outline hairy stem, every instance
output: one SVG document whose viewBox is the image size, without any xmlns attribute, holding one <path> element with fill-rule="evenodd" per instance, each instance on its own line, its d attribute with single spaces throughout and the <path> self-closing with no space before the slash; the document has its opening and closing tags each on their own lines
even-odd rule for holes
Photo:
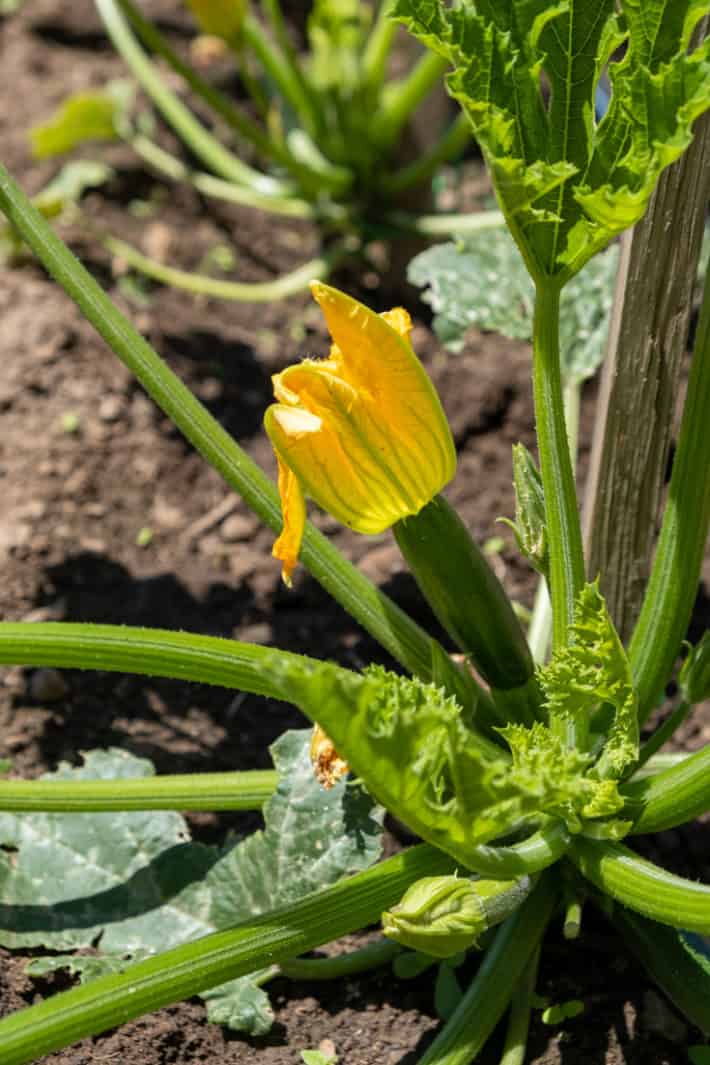
<svg viewBox="0 0 710 1065">
<path fill-rule="evenodd" d="M 114 780 L 0 780 L 0 810 L 14 812 L 94 812 L 140 810 L 258 810 L 273 793 L 279 779 L 275 770 L 252 770 L 254 771 L 173 775 Z"/>
<path fill-rule="evenodd" d="M 710 932 L 710 887 L 675 875 L 640 857 L 622 844 L 579 837 L 571 845 L 568 855 L 584 876 L 605 893 L 631 909 L 647 917 L 673 927 L 699 932 L 706 935 Z"/>
<path fill-rule="evenodd" d="M 584 566 L 581 533 L 574 477 L 565 420 L 560 368 L 559 335 L 559 288 L 553 283 L 544 278 L 537 283 L 533 344 L 533 382 L 537 433 L 541 472 L 545 498 L 550 561 L 550 591 L 553 615 L 553 651 L 567 645 L 569 628 L 573 620 L 575 600 L 584 583 Z"/>
</svg>

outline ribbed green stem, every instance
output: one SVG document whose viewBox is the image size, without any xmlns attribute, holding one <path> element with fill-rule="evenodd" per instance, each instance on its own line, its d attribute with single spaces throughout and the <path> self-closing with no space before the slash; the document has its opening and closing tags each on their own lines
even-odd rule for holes
<svg viewBox="0 0 710 1065">
<path fill-rule="evenodd" d="M 546 661 L 549 649 L 552 624 L 552 608 L 547 581 L 542 575 L 539 580 L 527 636 L 531 652 L 535 662 L 541 664 Z M 576 466 L 581 398 L 581 383 L 575 379 L 563 383 L 563 406 L 572 467 Z"/>
<path fill-rule="evenodd" d="M 710 933 L 710 887 L 677 876 L 640 857 L 620 843 L 578 837 L 569 848 L 568 855 L 581 872 L 598 888 L 627 907 L 664 924 L 705 934 Z"/>
<path fill-rule="evenodd" d="M 503 1014 L 524 971 L 541 940 L 550 917 L 556 898 L 552 876 L 543 876 L 533 892 L 515 913 L 500 929 L 484 957 L 476 976 L 453 1015 L 420 1060 L 418 1065 L 467 1065 L 474 1060 Z"/>
<path fill-rule="evenodd" d="M 313 279 L 323 280 L 327 279 L 334 265 L 344 254 L 343 249 L 336 249 L 329 255 L 311 260 L 291 272 L 266 282 L 234 282 L 198 274 L 171 267 L 150 258 L 122 240 L 107 236 L 104 240 L 105 247 L 129 266 L 144 275 L 169 286 L 201 295 L 240 302 L 271 302 L 305 291 Z"/>
<path fill-rule="evenodd" d="M 297 72 L 289 63 L 282 53 L 267 37 L 259 23 L 251 16 L 247 14 L 242 26 L 243 40 L 252 50 L 263 69 L 295 112 L 307 132 L 312 136 L 317 136 L 319 124 L 313 104 Z"/>
<path fill-rule="evenodd" d="M 395 140 L 410 117 L 419 105 L 442 79 L 449 63 L 433 52 L 427 51 L 418 61 L 409 75 L 399 83 L 391 85 L 383 96 L 382 106 L 373 124 L 373 134 L 376 139 L 380 139 L 386 144 L 390 144 Z"/>
<path fill-rule="evenodd" d="M 179 429 L 267 526 L 278 533 L 283 525 L 277 488 L 191 393 L 119 311 L 0 165 L 0 207 L 39 259 L 81 309 L 92 324 Z M 428 681 L 436 674 L 439 683 L 456 697 L 469 713 L 481 699 L 487 698 L 472 678 L 454 664 L 439 645 L 348 561 L 310 523 L 306 529 L 300 559 L 327 591 L 408 670 Z"/>
<path fill-rule="evenodd" d="M 236 203 L 277 215 L 313 219 L 319 214 L 311 203 L 297 197 L 275 196 L 266 194 L 245 186 L 226 181 L 206 172 L 192 170 L 180 160 L 144 135 L 131 132 L 126 134 L 126 139 L 136 153 L 161 175 L 175 181 L 187 182 L 202 194 L 228 202 Z"/>
<path fill-rule="evenodd" d="M 93 812 L 143 810 L 258 810 L 273 793 L 278 781 L 278 772 L 271 770 L 173 775 L 122 779 L 119 784 L 113 780 L 0 780 L 0 811 L 21 812 Z"/>
<path fill-rule="evenodd" d="M 278 680 L 273 680 L 269 672 L 274 668 L 291 665 L 295 668 L 316 667 L 321 664 L 315 659 L 277 649 L 199 634 L 130 626 L 59 622 L 0 622 L 0 663 L 30 666 L 55 666 L 63 668 L 92 669 L 180 679 L 245 691 L 280 699 L 286 696 Z"/>
<path fill-rule="evenodd" d="M 378 91 L 385 79 L 387 70 L 387 64 L 398 28 L 397 23 L 390 18 L 389 14 L 393 6 L 392 0 L 380 0 L 376 18 L 366 44 L 362 61 L 363 80 L 372 91 Z"/>
<path fill-rule="evenodd" d="M 163 81 L 133 35 L 115 0 L 95 0 L 95 4 L 112 42 L 142 87 L 184 143 L 213 171 L 228 180 L 247 185 L 264 192 L 289 192 L 284 186 L 244 163 L 222 145 L 193 115 Z"/>
<path fill-rule="evenodd" d="M 622 907 L 614 907 L 611 912 L 611 921 L 621 932 L 628 945 L 647 971 L 676 1006 L 690 1021 L 707 1035 L 710 1031 L 710 977 L 705 959 L 701 962 L 695 960 L 691 951 L 677 931 L 644 918 Z"/>
<path fill-rule="evenodd" d="M 281 963 L 280 972 L 290 979 L 302 981 L 329 981 L 359 974 L 388 964 L 402 951 L 402 947 L 393 941 L 383 937 L 359 949 L 342 954 L 317 958 L 297 958 Z"/>
<path fill-rule="evenodd" d="M 210 108 L 238 133 L 249 141 L 267 158 L 273 158 L 283 163 L 287 160 L 286 154 L 279 150 L 279 146 L 262 128 L 238 108 L 231 100 L 203 78 L 175 52 L 154 24 L 145 18 L 137 6 L 130 0 L 115 0 L 118 6 L 129 21 L 146 47 L 164 59 L 175 72 L 179 74 L 190 88 L 208 104 Z"/>
<path fill-rule="evenodd" d="M 632 780 L 622 786 L 622 793 L 627 803 L 629 816 L 634 818 L 633 834 L 640 834 L 661 831 L 687 822 L 710 810 L 710 745 L 685 758 L 679 764 L 655 774 Z"/>
<path fill-rule="evenodd" d="M 663 746 L 686 719 L 692 708 L 692 704 L 685 702 L 681 702 L 643 745 L 640 749 L 638 759 L 634 768 L 634 773 L 644 766 Z"/>
<path fill-rule="evenodd" d="M 708 429 L 708 412 L 710 408 L 710 271 L 708 271 L 694 353 L 663 520 L 653 565 L 639 617 L 628 649 L 635 686 L 639 699 L 641 720 L 645 720 L 655 705 L 666 684 L 686 633 L 695 600 L 710 519 L 710 433 Z"/>
<path fill-rule="evenodd" d="M 468 118 L 462 113 L 456 118 L 436 144 L 418 157 L 416 161 L 390 175 L 385 175 L 381 182 L 382 191 L 389 196 L 394 196 L 431 179 L 441 165 L 459 155 L 471 139 L 472 133 Z"/>
<path fill-rule="evenodd" d="M 507 846 L 478 845 L 475 849 L 475 854 L 471 860 L 471 868 L 482 876 L 498 880 L 512 879 L 526 874 L 531 875 L 552 865 L 564 855 L 569 844 L 569 836 L 565 828 L 558 822 L 540 830 L 521 842 Z"/>
<path fill-rule="evenodd" d="M 503 588 L 486 558 L 455 511 L 442 496 L 437 496 L 417 514 L 397 522 L 393 530 L 399 547 L 422 592 L 441 624 L 464 652 L 470 655 L 476 668 L 493 689 L 500 689 L 509 696 L 507 707 L 514 712 L 516 707 L 510 696 L 512 689 L 524 689 L 533 678 L 534 666 L 522 627 Z M 533 720 L 523 699 L 519 708 L 523 720 Z"/>
<path fill-rule="evenodd" d="M 526 1056 L 527 1041 L 532 1009 L 531 1004 L 536 985 L 541 951 L 538 944 L 525 968 L 512 996 L 510 1014 L 503 1052 L 499 1065 L 524 1065 Z"/>
<path fill-rule="evenodd" d="M 5 1065 L 24 1065 L 76 1041 L 268 965 L 281 962 L 378 920 L 382 911 L 396 902 L 411 883 L 424 876 L 453 872 L 454 862 L 433 848 L 423 845 L 406 851 L 365 872 L 342 881 L 332 887 L 229 930 L 216 933 L 131 966 L 122 974 L 99 978 L 0 1020 L 0 1061 Z"/>
<path fill-rule="evenodd" d="M 567 645 L 569 627 L 573 620 L 575 599 L 584 582 L 584 561 L 575 483 L 566 428 L 560 370 L 559 335 L 559 290 L 554 283 L 545 279 L 537 283 L 533 343 L 533 381 L 537 435 L 542 480 L 545 498 L 550 561 L 550 590 L 553 614 L 553 651 Z"/>
</svg>

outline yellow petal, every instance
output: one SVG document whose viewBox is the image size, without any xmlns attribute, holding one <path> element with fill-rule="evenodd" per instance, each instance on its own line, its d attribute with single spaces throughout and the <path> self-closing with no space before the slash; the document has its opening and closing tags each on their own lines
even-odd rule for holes
<svg viewBox="0 0 710 1065">
<path fill-rule="evenodd" d="M 291 577 L 297 563 L 306 519 L 306 508 L 304 495 L 297 477 L 282 461 L 277 452 L 278 470 L 278 483 L 283 519 L 283 528 L 272 549 L 272 555 L 282 562 L 282 579 L 289 588 L 292 584 Z"/>
<path fill-rule="evenodd" d="M 449 427 L 435 389 L 409 343 L 411 321 L 407 312 L 399 307 L 380 316 L 340 291 L 315 281 L 311 289 L 324 314 L 329 330 L 337 348 L 337 356 L 341 362 L 339 372 L 363 399 L 366 424 L 362 427 L 375 450 L 396 454 L 400 466 L 401 480 L 406 483 L 405 490 L 416 495 L 419 504 L 408 512 L 413 513 L 431 499 L 454 475 L 456 462 L 455 451 Z"/>
</svg>

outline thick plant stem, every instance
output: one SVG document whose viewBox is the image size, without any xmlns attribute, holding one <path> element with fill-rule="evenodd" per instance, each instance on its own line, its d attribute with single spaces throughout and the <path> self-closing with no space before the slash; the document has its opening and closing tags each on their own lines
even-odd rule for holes
<svg viewBox="0 0 710 1065">
<path fill-rule="evenodd" d="M 471 660 L 491 688 L 495 703 L 498 689 L 504 698 L 502 704 L 509 713 L 501 721 L 516 720 L 531 724 L 539 698 L 534 680 L 534 666 L 523 631 L 504 590 L 485 556 L 473 539 L 456 512 L 443 496 L 437 496 L 417 514 L 401 520 L 393 527 L 396 541 L 424 596 L 442 625 Z"/>
<path fill-rule="evenodd" d="M 546 660 L 549 648 L 552 623 L 552 609 L 547 580 L 540 576 L 528 632 L 528 641 L 534 661 L 541 664 Z M 581 382 L 573 380 L 563 384 L 563 404 L 565 415 L 565 422 L 569 444 L 571 462 L 574 470 L 577 456 L 579 421 L 581 398 Z"/>
<path fill-rule="evenodd" d="M 568 630 L 573 620 L 575 599 L 584 582 L 584 565 L 581 532 L 574 477 L 565 420 L 560 368 L 559 335 L 559 288 L 550 280 L 542 279 L 537 283 L 533 343 L 533 383 L 538 444 L 542 479 L 545 498 L 550 561 L 550 591 L 553 615 L 553 650 L 564 647 L 568 639 Z"/>
<path fill-rule="evenodd" d="M 710 270 L 706 277 L 698 332 L 664 515 L 653 566 L 640 613 L 629 647 L 629 655 L 642 721 L 646 719 L 664 689 L 686 633 L 695 600 L 710 519 L 710 433 L 708 429 L 708 413 L 710 409 Z"/>
<path fill-rule="evenodd" d="M 619 902 L 645 916 L 672 927 L 699 932 L 706 935 L 710 933 L 710 887 L 675 875 L 642 858 L 620 843 L 577 837 L 567 853 L 581 872 L 599 889 Z"/>
<path fill-rule="evenodd" d="M 630 781 L 621 788 L 627 804 L 623 815 L 634 818 L 633 834 L 638 834 L 662 831 L 693 820 L 710 809 L 710 745 L 685 758 L 679 763 L 652 775 L 646 775 Z"/>
<path fill-rule="evenodd" d="M 424 844 L 391 858 L 370 870 L 344 880 L 329 888 L 228 930 L 210 935 L 128 967 L 122 974 L 98 978 L 78 988 L 55 995 L 40 1004 L 20 1010 L 0 1021 L 0 1060 L 3 1065 L 25 1065 L 78 1040 L 263 967 L 286 960 L 379 919 L 381 912 L 398 901 L 409 886 L 421 877 L 453 872 L 454 862 L 435 849 Z"/>
<path fill-rule="evenodd" d="M 556 898 L 552 876 L 543 876 L 533 892 L 514 914 L 501 927 L 487 952 L 473 981 L 456 1010 L 420 1061 L 418 1065 L 467 1065 L 474 1060 L 509 1003 L 515 987 L 541 940 L 550 917 Z"/>
<path fill-rule="evenodd" d="M 277 488 L 183 384 L 115 306 L 92 277 L 67 248 L 0 164 L 0 207 L 51 275 L 59 282 L 118 357 L 126 364 L 147 391 L 186 437 L 271 530 L 281 531 L 282 519 Z M 306 529 L 300 559 L 329 593 L 408 670 L 428 681 L 437 673 L 438 682 L 457 698 L 469 714 L 486 695 L 470 676 L 459 670 L 436 642 L 335 549 L 310 523 Z"/>
<path fill-rule="evenodd" d="M 278 774 L 273 769 L 240 772 L 173 775 L 123 779 L 119 782 L 112 780 L 0 780 L 0 811 L 19 812 L 95 812 L 141 810 L 182 810 L 259 810 L 276 789 Z"/>
</svg>

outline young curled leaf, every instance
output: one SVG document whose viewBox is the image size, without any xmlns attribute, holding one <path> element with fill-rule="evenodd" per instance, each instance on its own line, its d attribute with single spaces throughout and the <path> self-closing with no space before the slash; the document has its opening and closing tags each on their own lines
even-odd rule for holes
<svg viewBox="0 0 710 1065">
<path fill-rule="evenodd" d="M 613 715 L 611 723 L 607 729 L 605 747 L 597 768 L 598 776 L 619 779 L 637 758 L 639 742 L 638 707 L 627 656 L 599 590 L 598 581 L 584 586 L 576 601 L 569 645 L 554 655 L 550 663 L 540 671 L 540 681 L 545 694 L 549 721 L 559 735 L 564 734 L 568 722 L 573 722 L 581 736 L 587 735 L 594 715 L 604 707 L 610 707 Z"/>
</svg>

